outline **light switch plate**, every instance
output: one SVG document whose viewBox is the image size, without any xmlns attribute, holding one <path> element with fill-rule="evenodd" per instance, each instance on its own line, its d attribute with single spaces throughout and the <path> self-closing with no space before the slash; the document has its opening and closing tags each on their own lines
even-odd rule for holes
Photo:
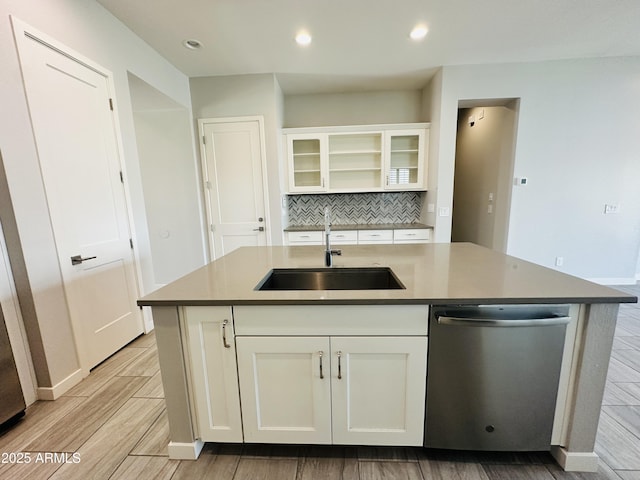
<svg viewBox="0 0 640 480">
<path fill-rule="evenodd" d="M 619 213 L 619 204 L 605 204 L 604 213 L 605 214 L 615 214 Z"/>
</svg>

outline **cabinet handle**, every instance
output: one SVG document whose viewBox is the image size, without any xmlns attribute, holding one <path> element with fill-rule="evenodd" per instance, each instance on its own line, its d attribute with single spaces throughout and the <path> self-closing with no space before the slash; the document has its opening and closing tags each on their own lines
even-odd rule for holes
<svg viewBox="0 0 640 480">
<path fill-rule="evenodd" d="M 318 352 L 319 356 L 319 363 L 320 379 L 324 379 L 323 370 L 323 362 L 322 364 L 323 356 L 323 351 L 320 351 Z"/>
<path fill-rule="evenodd" d="M 337 352 L 338 362 L 338 379 L 342 379 L 341 368 L 341 360 L 342 352 L 340 351 Z"/>
<path fill-rule="evenodd" d="M 231 348 L 231 346 L 232 345 L 228 344 L 226 336 L 226 325 L 228 324 L 228 320 L 226 318 L 222 323 L 222 334 L 223 344 L 225 348 Z"/>
</svg>

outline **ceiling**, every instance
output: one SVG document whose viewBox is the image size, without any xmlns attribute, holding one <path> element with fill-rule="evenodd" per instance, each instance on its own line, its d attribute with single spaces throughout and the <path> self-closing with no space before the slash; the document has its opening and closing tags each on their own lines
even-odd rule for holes
<svg viewBox="0 0 640 480">
<path fill-rule="evenodd" d="M 440 65 L 522 62 L 575 58 L 640 55 L 640 0 L 634 0 L 247 0 L 96 0 L 189 77 L 242 74 L 275 73 L 284 92 L 290 94 L 421 88 Z M 430 31 L 424 40 L 417 42 L 408 39 L 409 31 L 418 23 L 424 23 Z M 308 47 L 299 47 L 293 37 L 301 29 L 306 29 L 314 40 Z M 204 45 L 198 50 L 189 50 L 181 44 L 187 39 L 197 39 Z"/>
</svg>

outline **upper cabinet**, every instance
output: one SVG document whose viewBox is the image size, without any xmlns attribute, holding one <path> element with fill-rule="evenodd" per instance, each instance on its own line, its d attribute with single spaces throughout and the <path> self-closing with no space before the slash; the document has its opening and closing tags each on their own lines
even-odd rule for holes
<svg viewBox="0 0 640 480">
<path fill-rule="evenodd" d="M 385 185 L 387 189 L 405 190 L 410 189 L 420 189 L 426 187 L 426 170 L 425 153 L 428 149 L 428 138 L 425 129 L 409 129 L 411 130 L 391 131 L 385 132 L 385 179 Z"/>
<path fill-rule="evenodd" d="M 297 192 L 312 192 L 325 191 L 326 177 L 326 148 L 327 136 L 324 134 L 285 134 L 288 156 L 289 190 Z"/>
<path fill-rule="evenodd" d="M 328 135 L 328 151 L 329 181 L 328 186 L 330 191 L 338 192 L 349 191 L 369 191 L 380 188 L 383 171 L 383 132 L 366 132 L 364 133 L 337 133 Z"/>
<path fill-rule="evenodd" d="M 390 190 L 426 190 L 427 159 L 429 123 L 413 124 L 284 129 L 287 160 L 288 193 L 308 193 L 371 192 Z"/>
</svg>

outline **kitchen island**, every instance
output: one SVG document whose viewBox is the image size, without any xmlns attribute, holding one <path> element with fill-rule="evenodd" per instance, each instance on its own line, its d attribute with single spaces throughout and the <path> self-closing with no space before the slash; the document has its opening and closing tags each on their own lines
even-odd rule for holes
<svg viewBox="0 0 640 480">
<path fill-rule="evenodd" d="M 243 247 L 139 300 L 139 305 L 152 307 L 171 436 L 169 450 L 171 458 L 197 458 L 204 441 L 274 443 L 405 445 L 423 445 L 424 416 L 429 307 L 439 305 L 518 304 L 569 304 L 572 310 L 562 357 L 562 368 L 549 449 L 565 470 L 594 471 L 598 460 L 593 450 L 619 303 L 638 301 L 633 296 L 471 244 L 432 244 L 424 245 L 390 245 L 342 246 L 342 256 L 334 258 L 334 270 L 349 267 L 389 267 L 404 288 L 364 290 L 255 290 L 272 269 L 323 267 L 323 247 Z"/>
</svg>

